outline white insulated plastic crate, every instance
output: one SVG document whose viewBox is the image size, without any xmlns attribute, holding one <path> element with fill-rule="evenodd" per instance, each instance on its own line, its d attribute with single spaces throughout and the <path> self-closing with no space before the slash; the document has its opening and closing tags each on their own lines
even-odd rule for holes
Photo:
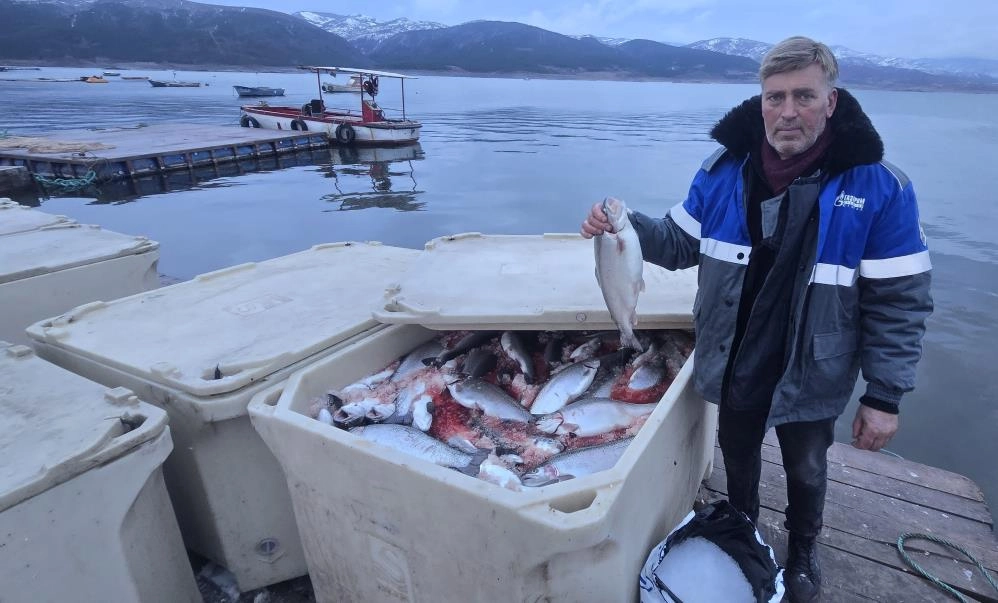
<svg viewBox="0 0 998 603">
<path fill-rule="evenodd" d="M 353 382 L 386 365 L 439 333 L 418 324 L 403 324 L 378 331 L 299 371 L 285 383 L 259 393 L 249 405 L 252 423 L 284 467 L 317 600 L 325 602 L 424 601 L 533 601 L 596 602 L 637 600 L 637 577 L 650 549 L 687 513 L 713 458 L 716 410 L 692 391 L 692 360 L 688 361 L 616 465 L 609 470 L 534 489 L 513 491 L 375 444 L 309 417 L 315 397 Z M 613 327 L 593 275 L 592 243 L 575 236 L 498 237 L 472 234 L 433 240 L 376 316 L 406 322 L 431 324 L 436 329 L 596 329 Z M 689 328 L 696 285 L 696 272 L 671 273 L 646 264 L 646 289 L 639 304 L 639 328 Z"/>
<path fill-rule="evenodd" d="M 122 389 L 110 390 L 37 358 L 29 347 L 0 342 L 0 585 L 0 598 L 6 603 L 53 601 L 113 601 L 179 603 L 201 601 L 160 469 L 172 447 L 166 414 L 156 407 L 140 402 L 134 394 Z"/>
<path fill-rule="evenodd" d="M 0 338 L 15 343 L 29 343 L 23 331 L 34 322 L 66 311 L 79 305 L 100 300 L 111 300 L 156 288 L 158 284 L 157 264 L 159 257 L 159 244 L 140 236 L 130 236 L 104 230 L 97 226 L 72 223 L 61 223 L 0 236 Z"/>
<path fill-rule="evenodd" d="M 254 264 L 246 264 L 198 276 L 192 280 L 109 303 L 88 304 L 27 329 L 39 356 L 108 386 L 125 386 L 168 412 L 176 448 L 163 469 L 187 547 L 231 570 L 243 592 L 305 574 L 306 567 L 285 481 L 279 464 L 249 423 L 246 407 L 253 395 L 369 331 L 383 327 L 371 318 L 371 306 L 421 252 L 369 243 L 337 243 Z"/>
<path fill-rule="evenodd" d="M 4 235 L 33 230 L 46 226 L 74 222 L 68 216 L 56 215 L 32 209 L 8 199 L 0 199 L 0 236 Z"/>
</svg>

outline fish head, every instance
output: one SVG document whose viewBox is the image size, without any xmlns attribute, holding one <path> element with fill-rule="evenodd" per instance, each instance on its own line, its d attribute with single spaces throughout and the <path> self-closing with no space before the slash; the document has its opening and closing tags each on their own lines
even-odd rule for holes
<svg viewBox="0 0 998 603">
<path fill-rule="evenodd" d="M 564 444 L 557 439 L 545 437 L 535 437 L 532 442 L 532 446 L 542 451 L 552 454 L 557 454 L 563 452 L 565 448 Z"/>
<path fill-rule="evenodd" d="M 556 432 L 563 422 L 564 420 L 560 412 L 557 412 L 540 416 L 536 422 L 537 429 L 545 433 L 552 434 Z"/>
<path fill-rule="evenodd" d="M 382 403 L 374 405 L 366 414 L 365 417 L 372 422 L 382 422 L 394 414 L 396 410 L 396 404 L 394 403 Z"/>
<path fill-rule="evenodd" d="M 336 410 L 332 417 L 334 424 L 340 425 L 346 427 L 354 426 L 362 422 L 367 412 L 367 408 L 358 403 L 350 403 Z"/>
<path fill-rule="evenodd" d="M 521 480 L 523 486 L 532 487 L 541 487 L 562 481 L 562 476 L 559 475 L 558 470 L 553 466 L 547 465 L 538 467 L 525 473 Z"/>
<path fill-rule="evenodd" d="M 608 197 L 603 200 L 602 208 L 608 220 L 614 227 L 614 232 L 620 232 L 628 223 L 626 203 L 618 199 L 612 197 Z"/>
</svg>

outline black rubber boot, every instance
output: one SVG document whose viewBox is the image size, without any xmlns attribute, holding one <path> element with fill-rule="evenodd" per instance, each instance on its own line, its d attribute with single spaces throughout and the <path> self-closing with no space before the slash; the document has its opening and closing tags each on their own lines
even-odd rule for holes
<svg viewBox="0 0 998 603">
<path fill-rule="evenodd" d="M 797 536 L 792 533 L 789 535 L 788 556 L 784 577 L 788 598 L 791 603 L 810 603 L 820 600 L 821 582 L 821 575 L 817 555 L 816 539 Z"/>
</svg>

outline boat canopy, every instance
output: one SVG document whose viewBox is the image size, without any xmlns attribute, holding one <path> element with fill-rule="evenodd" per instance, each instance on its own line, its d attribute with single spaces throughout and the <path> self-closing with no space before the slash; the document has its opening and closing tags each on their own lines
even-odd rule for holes
<svg viewBox="0 0 998 603">
<path fill-rule="evenodd" d="M 375 76 L 402 79 L 419 79 L 415 76 L 411 76 L 392 72 L 344 67 L 320 66 L 305 66 L 299 65 L 298 69 L 319 73 L 326 73 L 334 76 L 340 73 L 345 73 L 366 76 Z"/>
</svg>

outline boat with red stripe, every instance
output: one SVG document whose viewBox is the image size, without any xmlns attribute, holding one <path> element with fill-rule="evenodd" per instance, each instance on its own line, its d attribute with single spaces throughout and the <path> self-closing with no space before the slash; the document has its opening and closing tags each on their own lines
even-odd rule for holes
<svg viewBox="0 0 998 603">
<path fill-rule="evenodd" d="M 417 142 L 422 123 L 407 118 L 405 110 L 405 80 L 417 78 L 397 73 L 340 67 L 300 66 L 299 68 L 316 74 L 319 86 L 318 97 L 299 107 L 285 106 L 273 106 L 263 103 L 256 105 L 245 105 L 241 107 L 240 124 L 244 127 L 253 127 L 271 129 L 325 132 L 331 139 L 342 145 L 390 146 L 411 144 Z M 321 77 L 324 73 L 329 75 L 346 74 L 360 77 L 363 82 L 358 110 L 328 108 L 323 97 Z M 397 79 L 401 85 L 401 108 L 399 117 L 389 117 L 384 109 L 378 105 L 375 99 L 379 91 L 379 83 L 382 78 Z"/>
</svg>

